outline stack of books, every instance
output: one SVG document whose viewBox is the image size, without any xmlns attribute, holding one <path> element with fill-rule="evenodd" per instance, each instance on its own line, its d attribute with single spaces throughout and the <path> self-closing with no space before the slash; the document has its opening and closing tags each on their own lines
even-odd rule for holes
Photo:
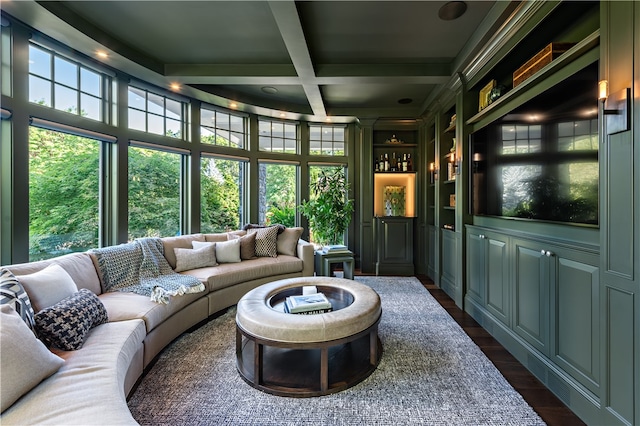
<svg viewBox="0 0 640 426">
<path fill-rule="evenodd" d="M 320 293 L 290 296 L 286 298 L 284 305 L 285 312 L 295 314 L 306 314 L 304 315 L 324 313 L 332 311 L 332 306 L 331 304 L 324 294 Z"/>
<path fill-rule="evenodd" d="M 325 245 L 322 249 L 323 254 L 334 253 L 338 253 L 347 252 L 349 251 L 346 245 L 330 245 L 326 246 Z"/>
</svg>

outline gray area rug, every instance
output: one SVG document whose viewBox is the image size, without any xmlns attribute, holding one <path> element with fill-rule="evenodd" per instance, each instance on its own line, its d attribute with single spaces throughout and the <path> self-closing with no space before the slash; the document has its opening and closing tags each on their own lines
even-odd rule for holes
<svg viewBox="0 0 640 426">
<path fill-rule="evenodd" d="M 182 336 L 165 349 L 150 372 L 146 375 L 129 401 L 129 407 L 135 419 L 143 425 L 176 424 L 243 425 L 419 425 L 545 425 L 537 414 L 509 384 L 489 360 L 422 285 L 413 277 L 360 277 L 356 280 L 372 287 L 381 295 L 383 314 L 378 330 L 384 349 L 380 364 L 370 377 L 351 388 L 335 394 L 312 398 L 293 398 L 273 396 L 254 389 L 241 379 L 235 368 L 235 307 L 193 332 Z"/>
</svg>

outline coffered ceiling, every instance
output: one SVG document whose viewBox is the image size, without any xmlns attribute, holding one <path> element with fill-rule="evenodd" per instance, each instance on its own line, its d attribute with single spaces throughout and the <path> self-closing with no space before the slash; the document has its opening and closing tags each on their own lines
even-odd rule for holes
<svg viewBox="0 0 640 426">
<path fill-rule="evenodd" d="M 99 60 L 136 78 L 165 88 L 176 82 L 182 86 L 176 91 L 207 102 L 262 114 L 296 119 L 350 121 L 356 118 L 415 118 L 424 114 L 436 97 L 489 39 L 515 6 L 513 2 L 467 1 L 465 14 L 454 20 L 443 20 L 438 15 L 445 1 L 46 1 L 41 2 L 4 0 L 2 10 L 47 35 L 92 58 L 101 49 L 109 55 Z"/>
</svg>

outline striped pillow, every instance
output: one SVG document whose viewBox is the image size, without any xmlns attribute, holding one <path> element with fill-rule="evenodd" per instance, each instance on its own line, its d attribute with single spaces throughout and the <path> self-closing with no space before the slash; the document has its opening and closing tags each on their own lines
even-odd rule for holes
<svg viewBox="0 0 640 426">
<path fill-rule="evenodd" d="M 31 330 L 35 333 L 35 327 L 34 312 L 28 295 L 22 285 L 10 271 L 5 268 L 0 268 L 0 304 L 6 304 L 11 306 L 16 311 Z"/>
</svg>

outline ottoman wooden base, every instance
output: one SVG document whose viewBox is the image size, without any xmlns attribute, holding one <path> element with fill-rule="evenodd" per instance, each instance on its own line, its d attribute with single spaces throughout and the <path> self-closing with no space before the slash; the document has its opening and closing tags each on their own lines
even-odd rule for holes
<svg viewBox="0 0 640 426">
<path fill-rule="evenodd" d="M 283 396 L 306 397 L 325 395 L 343 390 L 363 380 L 375 370 L 381 358 L 382 346 L 378 336 L 378 326 L 381 316 L 379 297 L 373 290 L 353 281 L 335 278 L 304 277 L 267 284 L 255 294 L 248 293 L 238 304 L 236 343 L 237 368 L 242 378 L 253 387 L 269 393 Z M 301 289 L 301 285 L 314 285 L 329 298 L 337 311 L 314 315 L 297 315 L 277 312 L 283 296 Z M 355 324 L 367 324 L 362 328 L 350 329 L 343 326 L 352 320 Z M 265 322 L 271 321 L 266 328 L 257 323 L 264 313 Z M 339 338 L 323 340 L 319 336 L 337 334 Z M 302 333 L 290 332 L 297 326 L 304 329 Z M 264 298 L 264 307 L 255 301 Z M 258 333 L 269 334 L 268 338 Z"/>
</svg>

